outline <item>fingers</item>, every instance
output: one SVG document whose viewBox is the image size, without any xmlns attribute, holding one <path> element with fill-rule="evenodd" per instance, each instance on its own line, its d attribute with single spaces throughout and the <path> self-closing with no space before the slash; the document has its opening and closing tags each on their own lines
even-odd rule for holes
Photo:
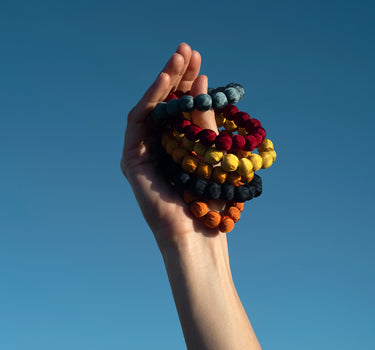
<svg viewBox="0 0 375 350">
<path fill-rule="evenodd" d="M 180 90 L 184 92 L 191 90 L 192 85 L 199 73 L 201 64 L 201 57 L 198 51 L 192 51 L 191 54 L 190 60 L 183 76 L 176 90 Z"/>
<path fill-rule="evenodd" d="M 214 130 L 218 135 L 218 129 L 216 123 L 215 114 L 212 108 L 211 110 L 203 112 L 196 110 L 192 112 L 192 119 L 193 123 L 198 125 L 204 129 L 209 129 Z M 207 94 L 208 82 L 207 76 L 201 75 L 196 78 L 192 85 L 191 90 L 191 95 L 194 97 L 200 94 Z"/>
</svg>

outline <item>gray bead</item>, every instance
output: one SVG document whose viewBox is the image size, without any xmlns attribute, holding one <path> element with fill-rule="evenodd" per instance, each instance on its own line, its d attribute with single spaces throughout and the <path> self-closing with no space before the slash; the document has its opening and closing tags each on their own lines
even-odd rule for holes
<svg viewBox="0 0 375 350">
<path fill-rule="evenodd" d="M 170 117 L 167 111 L 167 103 L 165 102 L 159 102 L 155 107 L 150 116 L 153 121 L 155 125 L 161 125 L 170 118 Z"/>
<path fill-rule="evenodd" d="M 216 92 L 212 94 L 212 105 L 213 109 L 219 109 L 223 108 L 228 104 L 228 100 L 226 96 L 223 92 Z"/>
<path fill-rule="evenodd" d="M 235 104 L 239 101 L 241 97 L 240 98 L 240 93 L 236 88 L 232 87 L 229 87 L 225 89 L 224 92 L 228 100 L 228 103 L 231 104 Z"/>
<path fill-rule="evenodd" d="M 190 95 L 183 95 L 179 100 L 180 108 L 181 112 L 189 112 L 193 110 L 194 110 L 194 98 Z"/>
<path fill-rule="evenodd" d="M 212 97 L 207 94 L 202 94 L 198 95 L 194 98 L 196 107 L 199 111 L 207 111 L 211 109 L 212 105 Z"/>
<path fill-rule="evenodd" d="M 232 87 L 236 88 L 239 92 L 241 97 L 240 96 L 241 100 L 244 96 L 245 95 L 245 91 L 242 85 L 237 83 L 231 83 L 227 85 L 226 88 L 231 87 Z"/>
<path fill-rule="evenodd" d="M 215 91 L 215 89 L 213 88 L 208 88 L 208 92 L 207 93 L 211 96 Z"/>
<path fill-rule="evenodd" d="M 170 116 L 177 116 L 180 112 L 180 108 L 179 99 L 172 99 L 167 102 L 167 111 Z"/>
</svg>

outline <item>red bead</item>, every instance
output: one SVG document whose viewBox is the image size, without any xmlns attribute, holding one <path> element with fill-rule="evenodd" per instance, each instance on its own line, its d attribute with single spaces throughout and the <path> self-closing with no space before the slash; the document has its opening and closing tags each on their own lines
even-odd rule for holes
<svg viewBox="0 0 375 350">
<path fill-rule="evenodd" d="M 175 90 L 174 95 L 178 97 L 176 98 L 180 98 L 186 94 L 182 91 L 180 90 L 177 91 L 176 92 Z"/>
<path fill-rule="evenodd" d="M 183 129 L 183 131 L 185 135 L 188 139 L 192 141 L 196 141 L 198 137 L 198 135 L 201 131 L 202 129 L 199 127 L 195 125 L 189 125 Z"/>
<path fill-rule="evenodd" d="M 176 118 L 170 122 L 172 127 L 177 131 L 181 133 L 182 133 L 184 128 L 192 124 L 191 123 L 189 120 L 188 120 L 182 117 L 178 117 Z"/>
<path fill-rule="evenodd" d="M 260 127 L 256 128 L 255 132 L 258 134 L 262 135 L 263 139 L 266 137 L 266 132 L 264 128 Z"/>
<path fill-rule="evenodd" d="M 233 135 L 232 140 L 232 147 L 231 147 L 233 151 L 240 150 L 242 150 L 244 147 L 246 143 L 246 140 L 243 136 L 239 135 Z"/>
<path fill-rule="evenodd" d="M 250 135 L 245 135 L 244 137 L 246 141 L 245 149 L 249 151 L 250 151 L 254 150 L 257 146 L 258 142 L 256 138 L 254 136 Z"/>
<path fill-rule="evenodd" d="M 232 145 L 232 137 L 227 134 L 223 133 L 221 133 L 216 137 L 215 141 L 215 145 L 218 150 L 223 150 L 227 151 L 231 149 Z"/>
<path fill-rule="evenodd" d="M 251 120 L 254 127 L 260 127 L 262 126 L 259 120 L 257 119 L 252 118 Z"/>
<path fill-rule="evenodd" d="M 239 127 L 243 127 L 248 120 L 250 120 L 250 116 L 245 112 L 237 112 L 235 115 L 233 121 L 234 119 L 235 124 Z"/>
<path fill-rule="evenodd" d="M 261 134 L 255 133 L 257 134 L 254 134 L 255 139 L 256 137 L 257 142 L 256 147 L 260 146 L 262 143 L 264 138 Z"/>
<path fill-rule="evenodd" d="M 236 106 L 232 105 L 227 105 L 222 111 L 223 114 L 225 118 L 229 120 L 233 120 L 233 119 L 235 115 L 238 111 L 238 108 Z"/>
<path fill-rule="evenodd" d="M 169 94 L 165 100 L 165 102 L 168 102 L 169 100 L 176 99 L 179 97 L 173 93 L 170 94 L 170 96 Z"/>
<path fill-rule="evenodd" d="M 201 131 L 198 137 L 199 137 L 200 142 L 205 146 L 211 146 L 214 142 L 216 138 L 217 134 L 212 130 L 208 129 L 205 129 Z"/>
</svg>

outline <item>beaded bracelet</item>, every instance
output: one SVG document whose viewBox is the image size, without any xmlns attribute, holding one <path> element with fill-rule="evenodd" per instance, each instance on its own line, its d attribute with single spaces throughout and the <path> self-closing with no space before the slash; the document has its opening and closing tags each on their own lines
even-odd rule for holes
<svg viewBox="0 0 375 350">
<path fill-rule="evenodd" d="M 163 147 L 176 163 L 180 164 L 183 169 L 189 172 L 196 172 L 201 176 L 208 179 L 212 177 L 219 183 L 226 181 L 217 180 L 223 178 L 225 173 L 231 173 L 231 183 L 236 184 L 242 179 L 243 182 L 248 182 L 252 179 L 253 173 L 261 168 L 265 169 L 271 166 L 276 159 L 277 156 L 274 150 L 272 141 L 268 139 L 264 139 L 262 143 L 258 148 L 259 154 L 243 151 L 239 151 L 234 154 L 230 153 L 226 154 L 213 148 L 206 147 L 199 143 L 187 143 L 185 137 L 182 137 L 182 142 L 179 142 L 172 132 L 164 130 L 161 143 Z M 212 166 L 221 163 L 221 167 L 214 167 Z M 199 159 L 201 156 L 204 160 Z M 233 172 L 239 173 L 234 175 Z"/>
<path fill-rule="evenodd" d="M 234 200 L 238 202 L 244 202 L 259 196 L 262 192 L 262 181 L 260 176 L 254 175 L 253 179 L 248 183 L 237 186 L 235 186 L 225 183 L 220 184 L 215 182 L 210 182 L 202 177 L 193 175 L 188 172 L 181 169 L 168 157 L 164 157 L 162 163 L 163 172 L 166 179 L 171 184 L 180 192 L 188 189 L 193 194 L 206 199 L 221 199 L 227 201 Z"/>
<path fill-rule="evenodd" d="M 168 120 L 179 115 L 182 112 L 190 112 L 196 109 L 200 111 L 207 111 L 213 108 L 214 110 L 218 109 L 222 109 L 228 105 L 237 103 L 244 95 L 244 89 L 240 84 L 230 83 L 221 91 L 216 90 L 208 94 L 200 94 L 195 97 L 187 94 L 181 96 L 181 93 L 173 94 L 167 97 L 166 102 L 159 102 L 151 113 L 151 118 L 155 125 L 161 126 Z"/>
<path fill-rule="evenodd" d="M 225 124 L 221 125 L 215 113 L 216 121 L 218 127 L 223 126 L 227 130 L 220 132 L 218 136 L 215 131 L 208 129 L 202 129 L 198 126 L 194 124 L 187 118 L 185 114 L 169 120 L 169 125 L 179 133 L 184 133 L 190 141 L 199 141 L 206 146 L 215 146 L 216 149 L 224 151 L 235 151 L 242 150 L 251 151 L 260 145 L 266 136 L 266 132 L 257 119 L 251 119 L 247 113 L 238 111 L 237 107 L 231 105 L 230 107 L 234 107 L 237 111 L 235 114 L 234 118 L 238 119 L 237 123 L 233 120 L 229 120 L 230 124 L 226 122 L 225 118 L 221 121 Z M 236 131 L 239 127 L 236 125 L 241 125 L 240 135 L 232 135 L 231 132 Z"/>
</svg>

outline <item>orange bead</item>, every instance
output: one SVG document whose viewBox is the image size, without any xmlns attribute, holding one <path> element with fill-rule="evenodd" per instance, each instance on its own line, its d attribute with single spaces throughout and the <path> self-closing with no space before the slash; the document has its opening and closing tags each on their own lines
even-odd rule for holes
<svg viewBox="0 0 375 350">
<path fill-rule="evenodd" d="M 254 176 L 254 172 L 251 172 L 245 176 L 242 176 L 241 178 L 242 182 L 247 183 L 251 182 L 253 180 Z"/>
<path fill-rule="evenodd" d="M 229 172 L 227 178 L 227 182 L 235 186 L 240 185 L 241 179 L 241 175 L 237 172 Z"/>
<path fill-rule="evenodd" d="M 197 196 L 193 194 L 189 191 L 188 190 L 184 190 L 183 195 L 182 194 L 183 198 L 183 199 L 185 203 L 189 204 L 198 199 L 198 196 Z"/>
<path fill-rule="evenodd" d="M 196 201 L 192 203 L 191 203 L 189 207 L 193 215 L 198 218 L 205 216 L 208 212 L 208 208 L 207 204 L 203 202 Z"/>
<path fill-rule="evenodd" d="M 220 231 L 224 233 L 227 233 L 233 230 L 234 226 L 234 222 L 231 217 L 225 216 L 224 216 L 219 226 Z"/>
<path fill-rule="evenodd" d="M 220 184 L 224 183 L 227 179 L 228 173 L 222 169 L 222 168 L 218 166 L 213 168 L 213 172 L 212 177 L 214 181 Z"/>
<path fill-rule="evenodd" d="M 181 164 L 182 169 L 189 172 L 194 172 L 198 166 L 199 165 L 199 161 L 196 157 L 188 155 L 184 157 Z"/>
<path fill-rule="evenodd" d="M 238 222 L 240 220 L 241 214 L 240 210 L 238 208 L 234 207 L 229 207 L 226 211 L 226 215 L 233 219 L 234 223 Z"/>
<path fill-rule="evenodd" d="M 212 165 L 209 164 L 205 162 L 200 162 L 197 169 L 196 170 L 197 175 L 198 175 L 206 179 L 210 179 L 213 169 Z"/>
<path fill-rule="evenodd" d="M 216 228 L 220 225 L 221 221 L 221 215 L 217 212 L 213 211 L 209 211 L 205 217 L 204 218 L 204 222 L 207 227 L 212 228 Z"/>
<path fill-rule="evenodd" d="M 242 202 L 235 202 L 234 200 L 230 200 L 232 201 L 227 202 L 226 207 L 227 209 L 231 207 L 235 207 L 240 210 L 241 213 L 244 209 L 244 203 Z"/>
</svg>

